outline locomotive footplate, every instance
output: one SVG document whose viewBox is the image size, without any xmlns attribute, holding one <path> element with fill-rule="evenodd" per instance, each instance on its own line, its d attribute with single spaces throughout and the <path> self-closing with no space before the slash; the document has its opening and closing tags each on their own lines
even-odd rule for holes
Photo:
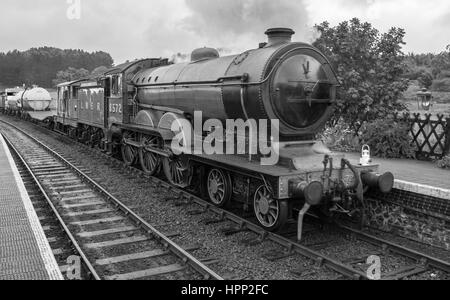
<svg viewBox="0 0 450 300">
<path fill-rule="evenodd" d="M 279 200 L 296 198 L 295 191 L 291 189 L 295 183 L 308 182 L 321 182 L 324 186 L 325 192 L 342 181 L 346 185 L 351 186 L 354 182 L 354 172 L 349 168 L 342 169 L 340 165 L 341 160 L 345 159 L 345 155 L 337 154 L 326 155 L 330 161 L 336 162 L 335 166 L 328 166 L 325 172 L 323 163 L 325 155 L 321 154 L 313 154 L 296 158 L 291 160 L 295 166 L 288 168 L 283 165 L 263 166 L 258 160 L 250 161 L 248 157 L 233 155 L 189 155 L 191 161 L 219 168 L 248 177 L 260 180 L 263 175 L 274 189 L 274 197 Z M 361 173 L 373 174 L 378 172 L 379 165 L 362 166 L 354 164 L 354 169 Z"/>
</svg>

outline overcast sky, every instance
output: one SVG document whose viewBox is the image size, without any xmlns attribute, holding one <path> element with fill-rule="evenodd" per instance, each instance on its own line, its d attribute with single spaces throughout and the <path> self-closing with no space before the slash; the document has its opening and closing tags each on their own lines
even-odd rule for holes
<svg viewBox="0 0 450 300">
<path fill-rule="evenodd" d="M 84 49 L 89 51 L 102 50 L 111 53 L 116 63 L 137 58 L 169 56 L 175 53 L 189 53 L 196 47 L 209 46 L 228 49 L 232 52 L 241 51 L 256 47 L 258 43 L 265 40 L 264 31 L 270 27 L 288 26 L 296 30 L 295 40 L 311 42 L 314 38 L 313 25 L 326 20 L 334 25 L 341 21 L 356 17 L 373 23 L 375 27 L 383 31 L 395 26 L 404 28 L 407 32 L 405 52 L 441 52 L 450 42 L 450 1 L 446 0 L 254 0 L 1 0 L 2 14 L 0 21 L 0 51 L 4 52 L 13 49 L 25 50 L 32 47 L 45 46 Z M 73 20 L 68 19 L 67 10 L 73 1 L 81 1 L 81 18 Z"/>
</svg>

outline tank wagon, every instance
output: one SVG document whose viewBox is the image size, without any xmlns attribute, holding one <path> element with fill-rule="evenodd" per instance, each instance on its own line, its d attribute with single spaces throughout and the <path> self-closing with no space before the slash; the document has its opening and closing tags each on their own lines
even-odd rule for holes
<svg viewBox="0 0 450 300">
<path fill-rule="evenodd" d="M 10 93 L 11 95 L 5 101 L 5 109 L 7 113 L 19 116 L 22 118 L 27 119 L 39 121 L 50 121 L 54 117 L 54 112 L 50 110 L 50 106 L 52 102 L 52 99 L 50 94 L 46 89 L 35 86 L 31 88 L 27 88 L 18 90 L 14 90 Z"/>
<path fill-rule="evenodd" d="M 163 173 L 172 184 L 182 188 L 197 189 L 216 206 L 227 207 L 233 201 L 240 202 L 245 210 L 252 210 L 258 223 L 268 230 L 277 230 L 292 218 L 298 218 L 300 239 L 302 230 L 303 216 L 311 209 L 320 216 L 327 218 L 343 215 L 364 219 L 365 203 L 364 194 L 370 187 L 386 193 L 392 189 L 394 180 L 392 173 L 378 174 L 379 165 L 363 165 L 349 161 L 341 154 L 333 153 L 314 137 L 324 126 L 332 114 L 339 82 L 328 60 L 319 50 L 308 44 L 291 41 L 293 31 L 284 27 L 267 30 L 268 41 L 256 48 L 237 55 L 221 57 L 215 49 L 203 48 L 193 51 L 190 63 L 172 64 L 166 59 L 149 59 L 136 61 L 115 67 L 101 76 L 63 84 L 58 87 L 56 129 L 113 155 L 119 153 L 128 165 L 138 164 L 149 176 Z M 217 126 L 203 126 L 209 119 L 224 124 L 231 120 L 239 120 L 248 125 L 252 120 L 268 122 L 274 124 L 265 136 L 258 135 L 258 142 L 264 142 L 278 154 L 278 160 L 270 165 L 262 164 L 268 153 L 249 151 L 253 141 L 250 125 L 244 130 Z M 215 147 L 234 140 L 232 150 L 236 150 L 239 143 L 247 145 L 245 151 L 225 155 L 191 149 L 196 143 Z M 222 131 L 224 138 L 211 139 L 210 133 Z M 202 130 L 195 130 L 198 122 Z"/>
<path fill-rule="evenodd" d="M 17 87 L 15 88 L 5 89 L 4 91 L 0 93 L 1 100 L 0 101 L 0 110 L 3 112 L 7 111 L 9 108 L 9 101 L 15 98 L 17 94 L 25 90 L 24 89 L 19 87 Z"/>
</svg>

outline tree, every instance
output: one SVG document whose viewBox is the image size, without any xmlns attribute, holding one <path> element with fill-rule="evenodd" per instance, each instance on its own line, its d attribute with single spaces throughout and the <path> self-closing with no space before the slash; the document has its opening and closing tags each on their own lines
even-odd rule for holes
<svg viewBox="0 0 450 300">
<path fill-rule="evenodd" d="M 435 56 L 431 63 L 433 74 L 436 78 L 440 78 L 442 73 L 450 71 L 450 48 L 449 50 L 447 46 L 447 51 L 444 51 L 439 54 Z"/>
<path fill-rule="evenodd" d="M 421 87 L 428 89 L 432 86 L 433 82 L 433 78 L 434 79 L 432 74 L 426 71 L 423 71 L 418 78 L 419 84 L 420 82 Z"/>
<path fill-rule="evenodd" d="M 334 124 L 342 118 L 348 124 L 357 120 L 376 119 L 394 111 L 404 109 L 404 105 L 399 100 L 402 94 L 408 87 L 408 81 L 402 77 L 406 68 L 405 59 L 402 48 L 405 31 L 399 28 L 392 28 L 386 33 L 382 34 L 369 23 L 362 23 L 359 19 L 355 18 L 349 21 L 343 22 L 334 28 L 327 22 L 314 26 L 322 35 L 314 44 L 329 58 L 337 73 L 341 86 L 338 92 L 338 100 L 336 113 L 332 121 Z"/>
<path fill-rule="evenodd" d="M 109 68 L 105 66 L 101 66 L 96 68 L 91 72 L 91 75 L 96 76 L 100 75 L 105 73 Z"/>
<path fill-rule="evenodd" d="M 32 48 L 23 52 L 16 50 L 5 53 L 0 53 L 0 81 L 3 85 L 10 86 L 22 85 L 24 83 L 28 85 L 35 84 L 45 87 L 51 87 L 54 78 L 58 71 L 66 70 L 70 67 L 77 69 L 84 69 L 91 71 L 101 66 L 111 67 L 113 63 L 111 56 L 107 53 L 99 51 L 90 53 L 82 50 L 76 50 L 68 49 L 64 50 L 51 47 L 43 47 L 39 48 Z"/>
<path fill-rule="evenodd" d="M 61 83 L 73 81 L 80 79 L 87 78 L 90 74 L 89 70 L 83 69 L 77 69 L 70 67 L 66 70 L 57 72 L 56 79 L 53 80 L 53 85 L 57 85 Z"/>
</svg>

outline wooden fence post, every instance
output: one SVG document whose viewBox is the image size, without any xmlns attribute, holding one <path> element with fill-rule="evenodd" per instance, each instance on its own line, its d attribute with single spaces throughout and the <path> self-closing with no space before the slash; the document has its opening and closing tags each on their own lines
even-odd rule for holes
<svg viewBox="0 0 450 300">
<path fill-rule="evenodd" d="M 445 135 L 445 143 L 444 152 L 444 156 L 449 155 L 450 155 L 450 117 L 448 117 L 447 119 L 446 117 Z"/>
</svg>

